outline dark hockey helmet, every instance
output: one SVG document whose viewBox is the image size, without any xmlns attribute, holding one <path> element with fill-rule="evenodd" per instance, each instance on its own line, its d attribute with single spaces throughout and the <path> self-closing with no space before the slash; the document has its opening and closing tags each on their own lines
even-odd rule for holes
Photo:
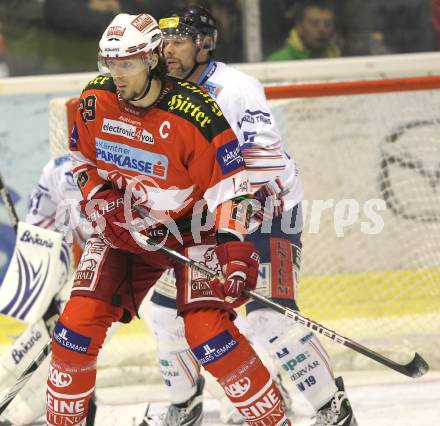
<svg viewBox="0 0 440 426">
<path fill-rule="evenodd" d="M 217 22 L 208 10 L 201 6 L 192 5 L 176 11 L 171 12 L 169 17 L 163 18 L 159 21 L 159 25 L 164 35 L 164 39 L 171 38 L 186 37 L 190 36 L 198 48 L 202 48 L 211 51 L 215 50 L 218 33 Z"/>
</svg>

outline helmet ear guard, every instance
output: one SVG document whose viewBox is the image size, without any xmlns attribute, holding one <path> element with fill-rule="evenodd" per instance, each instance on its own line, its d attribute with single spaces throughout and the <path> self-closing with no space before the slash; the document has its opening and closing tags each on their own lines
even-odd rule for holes
<svg viewBox="0 0 440 426">
<path fill-rule="evenodd" d="M 216 31 L 215 34 L 212 35 L 208 34 L 204 36 L 202 42 L 201 40 L 201 44 L 200 48 L 206 50 L 210 51 L 214 51 L 216 47 L 217 33 Z"/>
</svg>

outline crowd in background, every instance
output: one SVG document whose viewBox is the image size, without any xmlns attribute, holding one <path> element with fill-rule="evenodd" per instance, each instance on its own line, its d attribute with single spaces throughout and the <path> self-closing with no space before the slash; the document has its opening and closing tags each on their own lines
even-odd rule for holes
<svg viewBox="0 0 440 426">
<path fill-rule="evenodd" d="M 226 62 L 245 62 L 242 29 L 242 16 L 253 2 L 236 0 L 1 0 L 0 5 L 0 77 L 11 75 L 24 75 L 92 71 L 96 69 L 96 50 L 97 40 L 112 17 L 121 12 L 132 13 L 147 12 L 158 18 L 165 16 L 171 9 L 190 4 L 201 4 L 209 8 L 218 21 L 221 36 L 217 45 L 217 56 Z M 267 61 L 401 53 L 428 52 L 440 49 L 440 0 L 260 0 L 260 13 L 262 48 L 262 59 Z"/>
</svg>

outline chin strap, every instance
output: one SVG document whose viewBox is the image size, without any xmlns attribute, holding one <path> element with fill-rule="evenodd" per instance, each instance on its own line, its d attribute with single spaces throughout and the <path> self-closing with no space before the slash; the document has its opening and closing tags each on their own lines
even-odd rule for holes
<svg viewBox="0 0 440 426">
<path fill-rule="evenodd" d="M 196 62 L 192 68 L 186 75 L 181 78 L 184 80 L 189 80 L 189 79 L 199 66 L 206 64 L 208 62 L 202 63 L 198 63 Z"/>
<path fill-rule="evenodd" d="M 202 66 L 207 64 L 211 61 L 211 57 L 206 61 L 202 62 L 198 62 L 197 59 L 197 55 L 200 53 L 201 49 L 202 48 L 198 47 L 196 52 L 194 56 L 194 65 L 191 69 L 182 79 L 186 80 L 190 80 L 189 79 L 199 66 Z"/>
<path fill-rule="evenodd" d="M 145 89 L 140 96 L 131 98 L 130 100 L 133 101 L 137 101 L 142 99 L 146 96 L 150 89 L 153 77 L 150 73 L 150 67 L 149 69 L 149 75 L 147 83 L 145 87 Z"/>
</svg>

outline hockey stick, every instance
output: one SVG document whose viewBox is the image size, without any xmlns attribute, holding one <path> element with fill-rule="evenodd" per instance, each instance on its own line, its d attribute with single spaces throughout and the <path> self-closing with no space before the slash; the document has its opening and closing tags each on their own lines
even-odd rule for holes
<svg viewBox="0 0 440 426">
<path fill-rule="evenodd" d="M 0 173 L 0 195 L 6 207 L 7 212 L 11 223 L 16 233 L 19 220 L 18 216 L 6 185 L 5 185 L 2 177 Z"/>
<path fill-rule="evenodd" d="M 15 384 L 9 389 L 0 402 L 0 415 L 1 415 L 24 386 L 28 382 L 32 375 L 38 368 L 43 362 L 50 352 L 52 340 L 50 339 L 45 345 L 39 353 L 35 359 L 24 371 L 17 380 Z"/>
<path fill-rule="evenodd" d="M 399 364 L 380 354 L 346 337 L 340 335 L 333 331 L 293 310 L 274 302 L 252 290 L 246 290 L 246 292 L 252 299 L 257 301 L 261 304 L 278 312 L 292 319 L 305 327 L 321 334 L 383 365 L 409 377 L 415 378 L 423 376 L 429 370 L 429 366 L 425 360 L 416 352 L 413 359 L 407 364 Z M 135 231 L 135 237 L 143 243 L 153 246 L 181 263 L 185 264 L 204 273 L 211 278 L 218 277 L 217 273 L 204 265 L 189 258 L 156 242 L 156 241 Z"/>
</svg>

